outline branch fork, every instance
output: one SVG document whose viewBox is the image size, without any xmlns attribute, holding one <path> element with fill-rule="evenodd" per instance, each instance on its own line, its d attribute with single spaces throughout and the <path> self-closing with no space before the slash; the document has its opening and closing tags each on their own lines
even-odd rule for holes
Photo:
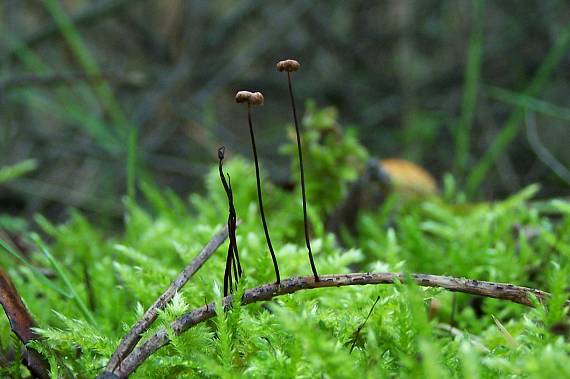
<svg viewBox="0 0 570 379">
<path fill-rule="evenodd" d="M 164 309 L 174 296 L 194 275 L 228 237 L 228 225 L 218 231 L 206 245 L 198 255 L 178 276 L 171 284 L 167 290 L 160 296 L 123 338 L 115 351 L 112 355 L 104 370 L 108 373 L 112 373 L 117 370 L 121 371 L 121 363 L 133 350 L 142 337 L 142 335 L 151 325 L 157 318 L 160 311 Z"/>
<path fill-rule="evenodd" d="M 242 305 L 271 300 L 276 297 L 310 289 L 362 285 L 387 285 L 410 280 L 420 286 L 441 288 L 453 292 L 458 292 L 510 301 L 527 306 L 532 307 L 536 304 L 535 299 L 544 304 L 551 294 L 540 290 L 515 285 L 507 283 L 500 283 L 453 277 L 424 274 L 410 274 L 382 272 L 378 273 L 362 273 L 322 275 L 317 282 L 313 276 L 295 277 L 282 280 L 280 284 L 274 283 L 262 285 L 245 291 L 241 299 Z M 113 372 L 114 378 L 126 378 L 132 373 L 149 357 L 156 351 L 169 343 L 168 331 L 164 328 L 160 328 L 155 334 L 145 341 L 124 360 L 118 370 Z M 216 304 L 212 302 L 189 312 L 183 315 L 171 323 L 170 327 L 175 335 L 179 335 L 198 324 L 215 316 Z M 233 300 L 233 294 L 222 299 L 222 306 L 226 309 L 231 307 Z"/>
</svg>

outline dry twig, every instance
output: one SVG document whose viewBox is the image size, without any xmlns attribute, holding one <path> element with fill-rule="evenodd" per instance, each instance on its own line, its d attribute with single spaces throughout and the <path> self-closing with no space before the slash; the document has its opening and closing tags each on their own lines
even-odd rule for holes
<svg viewBox="0 0 570 379">
<path fill-rule="evenodd" d="M 141 338 L 143 332 L 145 332 L 156 319 L 160 310 L 164 309 L 168 303 L 174 296 L 214 253 L 221 244 L 225 241 L 228 236 L 228 229 L 226 225 L 225 227 L 216 233 L 199 254 L 178 276 L 171 284 L 167 290 L 162 294 L 123 338 L 107 364 L 106 371 L 114 371 L 120 364 L 123 359 L 130 353 Z"/>
<path fill-rule="evenodd" d="M 400 273 L 355 273 L 318 276 L 320 281 L 315 281 L 314 276 L 287 278 L 279 283 L 267 284 L 245 291 L 241 301 L 243 305 L 270 300 L 275 297 L 293 293 L 298 291 L 319 288 L 374 284 L 392 284 L 396 281 L 405 281 L 408 276 Z M 533 296 L 542 303 L 550 296 L 548 293 L 535 289 L 508 284 L 425 274 L 410 274 L 408 278 L 420 286 L 441 288 L 454 292 L 459 292 L 510 301 L 527 306 L 534 306 Z M 138 368 L 150 355 L 169 342 L 168 334 L 165 328 L 160 328 L 157 332 L 126 357 L 117 370 L 105 372 L 99 377 L 126 378 Z M 215 303 L 210 303 L 187 313 L 176 320 L 170 325 L 175 334 L 179 335 L 196 325 L 211 318 L 215 315 Z M 223 299 L 223 307 L 231 307 L 233 296 L 228 296 Z"/>
<path fill-rule="evenodd" d="M 24 344 L 22 358 L 25 365 L 35 377 L 42 378 L 49 378 L 49 364 L 38 352 L 26 346 L 29 341 L 36 340 L 40 337 L 32 330 L 36 325 L 32 317 L 29 313 L 15 287 L 5 272 L 0 269 L 0 303 L 4 309 L 12 330 L 19 340 Z"/>
</svg>

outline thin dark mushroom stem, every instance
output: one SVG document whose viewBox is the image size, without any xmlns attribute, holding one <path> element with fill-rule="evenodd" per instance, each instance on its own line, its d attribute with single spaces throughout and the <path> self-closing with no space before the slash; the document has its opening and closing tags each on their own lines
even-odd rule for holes
<svg viewBox="0 0 570 379">
<path fill-rule="evenodd" d="M 293 112 L 294 123 L 296 131 L 296 140 L 297 142 L 301 182 L 302 199 L 303 211 L 305 240 L 312 272 L 316 281 L 320 281 L 315 264 L 311 248 L 309 234 L 309 229 L 307 211 L 307 206 L 305 185 L 303 160 L 302 155 L 302 148 L 300 134 L 300 129 L 299 127 L 291 79 L 291 73 L 287 71 L 289 93 Z"/>
<path fill-rule="evenodd" d="M 280 282 L 280 275 L 278 265 L 271 241 L 265 216 L 264 212 L 260 176 L 260 172 L 256 147 L 252 120 L 251 113 L 251 104 L 248 103 L 248 121 L 254 159 L 256 175 L 257 193 L 260 214 L 262 221 L 265 236 L 272 260 L 276 276 L 276 283 L 279 284 Z"/>
</svg>

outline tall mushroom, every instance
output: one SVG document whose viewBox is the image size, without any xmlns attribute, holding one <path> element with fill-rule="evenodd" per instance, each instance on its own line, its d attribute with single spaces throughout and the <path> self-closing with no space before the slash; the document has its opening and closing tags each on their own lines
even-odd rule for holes
<svg viewBox="0 0 570 379">
<path fill-rule="evenodd" d="M 297 71 L 300 67 L 299 61 L 288 59 L 277 63 L 276 67 L 280 72 L 287 71 L 288 85 L 296 133 L 300 171 L 300 176 L 302 197 L 302 201 L 304 222 L 304 228 L 305 240 L 312 272 L 316 281 L 319 281 L 319 277 L 317 271 L 314 261 L 310 243 L 308 218 L 307 213 L 307 205 L 305 185 L 301 143 L 300 132 L 297 115 L 293 92 L 291 78 L 291 73 Z"/>
<path fill-rule="evenodd" d="M 248 121 L 251 140 L 256 173 L 257 192 L 260 214 L 264 230 L 266 240 L 271 256 L 276 276 L 276 283 L 280 285 L 280 275 L 275 253 L 273 249 L 264 212 L 261 187 L 259 165 L 256 147 L 253 127 L 251 113 L 251 106 L 262 105 L 264 100 L 263 95 L 259 92 L 239 91 L 235 97 L 237 103 L 247 103 Z"/>
</svg>

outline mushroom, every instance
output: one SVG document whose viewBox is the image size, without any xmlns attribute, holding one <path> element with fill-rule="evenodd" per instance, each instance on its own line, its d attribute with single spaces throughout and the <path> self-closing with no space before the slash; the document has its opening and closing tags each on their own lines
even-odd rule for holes
<svg viewBox="0 0 570 379">
<path fill-rule="evenodd" d="M 237 103 L 247 103 L 248 119 L 249 128 L 251 140 L 256 173 L 257 192 L 260 214 L 264 230 L 266 240 L 271 256 L 276 276 L 276 283 L 280 284 L 280 276 L 279 269 L 274 250 L 272 245 L 266 220 L 263 205 L 260 176 L 260 172 L 253 127 L 251 112 L 251 105 L 262 105 L 264 100 L 263 95 L 259 92 L 239 91 L 235 98 Z"/>
<path fill-rule="evenodd" d="M 295 72 L 300 68 L 300 64 L 296 60 L 289 59 L 277 62 L 276 66 L 279 72 L 287 71 L 288 85 L 296 133 L 296 137 L 298 152 L 300 171 L 300 176 L 302 195 L 302 199 L 304 223 L 304 228 L 305 240 L 312 272 L 316 281 L 319 281 L 319 277 L 316 269 L 310 243 L 308 218 L 307 213 L 307 205 L 305 185 L 301 142 L 300 133 L 292 86 L 291 77 L 291 72 Z"/>
</svg>

